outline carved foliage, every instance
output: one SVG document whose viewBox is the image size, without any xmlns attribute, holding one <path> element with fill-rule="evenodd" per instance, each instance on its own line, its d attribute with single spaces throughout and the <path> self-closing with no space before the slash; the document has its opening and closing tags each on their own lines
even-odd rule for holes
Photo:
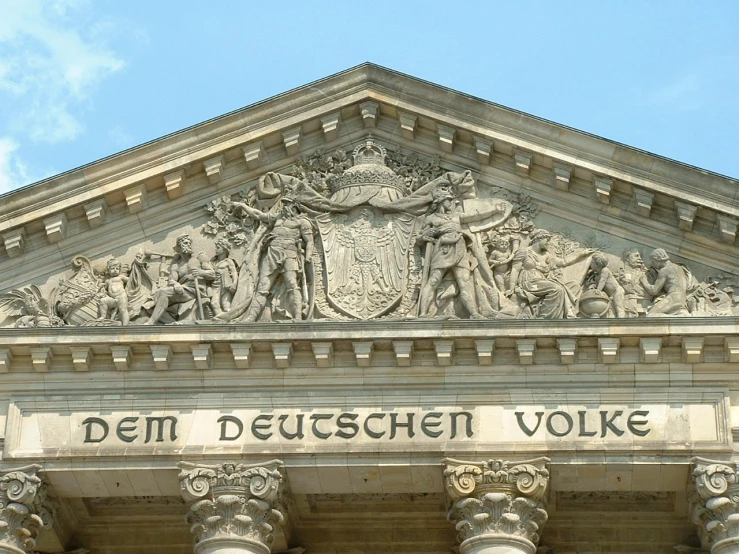
<svg viewBox="0 0 739 554">
<path fill-rule="evenodd" d="M 444 459 L 444 475 L 447 492 L 452 500 L 456 500 L 473 494 L 478 495 L 491 491 L 507 492 L 515 496 L 526 496 L 537 500 L 544 497 L 550 476 L 547 468 L 548 458 L 539 458 L 520 462 L 508 462 L 501 460 L 490 460 L 483 462 L 467 462 L 450 459 Z"/>
<path fill-rule="evenodd" d="M 728 465 L 724 463 L 698 458 L 693 459 L 695 465 L 692 473 L 698 498 L 693 507 L 693 522 L 702 527 L 700 535 L 706 540 L 712 543 L 731 538 L 739 538 L 739 484 L 737 479 L 739 472 L 739 464 Z"/>
<path fill-rule="evenodd" d="M 252 466 L 236 463 L 227 463 L 216 466 L 200 466 L 182 462 L 179 477 L 182 495 L 185 500 L 193 503 L 187 517 L 196 542 L 216 537 L 232 537 L 247 538 L 268 545 L 274 541 L 273 531 L 276 525 L 284 522 L 284 516 L 278 508 L 284 477 L 280 471 L 281 463 L 274 462 L 261 466 Z"/>
<path fill-rule="evenodd" d="M 542 526 L 548 520 L 543 499 L 546 493 L 549 477 L 547 466 L 549 460 L 544 457 L 520 462 L 508 462 L 501 460 L 490 460 L 483 462 L 468 462 L 450 459 L 443 460 L 446 491 L 453 504 L 448 513 L 449 520 L 455 523 L 459 540 L 463 541 L 479 535 L 490 534 L 515 535 L 536 543 Z"/>
<path fill-rule="evenodd" d="M 36 538 L 40 529 L 51 524 L 52 514 L 46 495 L 46 490 L 45 486 L 37 475 L 40 465 L 31 465 L 0 473 L 0 543 L 9 545 L 24 550 L 32 550 L 36 543 Z"/>
<path fill-rule="evenodd" d="M 455 527 L 459 533 L 458 538 L 459 542 L 484 534 L 501 534 L 518 536 L 536 543 L 539 538 L 539 532 L 547 518 L 547 513 L 540 501 L 524 497 L 514 497 L 510 494 L 499 492 L 481 494 L 480 498 L 467 498 L 457 501 L 449 512 L 448 516 L 450 520 L 456 522 Z"/>
</svg>

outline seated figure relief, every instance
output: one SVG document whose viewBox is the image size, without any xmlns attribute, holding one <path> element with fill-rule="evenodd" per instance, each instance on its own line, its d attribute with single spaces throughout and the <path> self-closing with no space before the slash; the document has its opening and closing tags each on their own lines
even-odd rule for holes
<svg viewBox="0 0 739 554">
<path fill-rule="evenodd" d="M 590 236 L 581 243 L 569 233 L 552 231 L 535 224 L 539 209 L 528 196 L 477 183 L 470 171 L 444 172 L 437 159 L 430 161 L 390 152 L 370 139 L 348 153 L 323 154 L 299 159 L 290 174 L 266 173 L 249 190 L 216 198 L 206 206 L 211 219 L 201 227 L 195 251 L 192 232 L 160 243 L 157 252 L 142 250 L 137 253 L 91 261 L 80 255 L 72 259 L 72 271 L 51 287 L 30 284 L 0 294 L 0 310 L 6 317 L 4 325 L 19 327 L 236 323 L 338 320 L 487 319 L 534 318 L 542 319 L 719 316 L 734 313 L 733 276 L 723 276 L 702 281 L 660 247 L 650 252 L 647 265 L 639 249 L 629 248 L 620 256 L 605 242 L 596 244 Z"/>
</svg>

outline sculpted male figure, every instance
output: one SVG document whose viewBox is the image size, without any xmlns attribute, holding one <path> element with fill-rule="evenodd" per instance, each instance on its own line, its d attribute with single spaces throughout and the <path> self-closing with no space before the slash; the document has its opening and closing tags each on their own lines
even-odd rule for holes
<svg viewBox="0 0 739 554">
<path fill-rule="evenodd" d="M 155 305 L 147 324 L 155 324 L 161 320 L 165 323 L 180 322 L 205 316 L 202 312 L 203 304 L 208 284 L 215 280 L 215 271 L 212 264 L 204 254 L 193 256 L 192 242 L 189 235 L 182 235 L 177 238 L 174 249 L 176 254 L 172 259 L 169 271 L 168 286 L 158 289 L 154 297 Z"/>
<path fill-rule="evenodd" d="M 656 249 L 650 255 L 651 266 L 658 272 L 654 284 L 650 284 L 644 274 L 641 278 L 640 284 L 648 294 L 656 299 L 647 312 L 647 316 L 678 315 L 689 315 L 687 307 L 687 280 L 685 272 L 681 267 L 672 262 L 664 249 Z"/>
<path fill-rule="evenodd" d="M 300 213 L 298 204 L 292 198 L 282 197 L 282 210 L 277 213 L 267 213 L 239 202 L 234 203 L 234 207 L 243 211 L 247 216 L 270 225 L 271 229 L 265 240 L 265 250 L 261 257 L 257 288 L 245 318 L 246 322 L 254 322 L 260 317 L 278 277 L 282 276 L 287 292 L 287 303 L 291 319 L 300 321 L 303 317 L 303 296 L 300 284 L 300 275 L 303 271 L 305 263 L 311 263 L 314 251 L 314 244 L 311 223 Z"/>
<path fill-rule="evenodd" d="M 420 292 L 419 305 L 419 315 L 426 318 L 430 312 L 437 288 L 448 271 L 452 272 L 459 290 L 459 299 L 472 319 L 482 318 L 476 306 L 471 276 L 474 262 L 468 251 L 462 228 L 462 216 L 455 212 L 455 197 L 448 189 L 439 188 L 434 191 L 430 213 L 426 216 L 420 240 L 433 244 L 430 259 L 426 260 L 428 277 Z"/>
<path fill-rule="evenodd" d="M 617 274 L 616 277 L 625 292 L 625 310 L 628 317 L 635 317 L 642 315 L 646 312 L 644 305 L 648 295 L 641 284 L 641 280 L 647 271 L 647 268 L 642 259 L 640 252 L 634 248 L 626 250 L 623 256 L 624 266 Z"/>
<path fill-rule="evenodd" d="M 236 263 L 233 259 L 229 257 L 230 251 L 230 243 L 226 240 L 221 238 L 216 241 L 216 254 L 211 261 L 214 265 L 215 274 L 214 291 L 211 300 L 211 305 L 216 316 L 230 309 L 234 293 L 236 289 L 238 274 Z"/>
</svg>

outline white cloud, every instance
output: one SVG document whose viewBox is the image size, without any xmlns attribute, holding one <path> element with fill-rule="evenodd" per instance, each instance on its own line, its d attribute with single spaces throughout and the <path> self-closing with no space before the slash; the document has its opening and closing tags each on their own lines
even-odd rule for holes
<svg viewBox="0 0 739 554">
<path fill-rule="evenodd" d="M 28 168 L 19 155 L 19 151 L 21 147 L 19 143 L 10 136 L 0 137 L 0 194 L 2 194 L 45 178 L 55 173 L 54 169 L 48 168 L 41 170 L 36 169 L 34 170 Z"/>
<path fill-rule="evenodd" d="M 672 81 L 661 86 L 651 91 L 648 97 L 650 103 L 654 106 L 666 111 L 679 112 L 698 110 L 703 107 L 704 99 L 703 81 L 696 75 L 687 73 L 677 77 Z"/>
<path fill-rule="evenodd" d="M 88 8 L 86 0 L 58 0 L 52 3 L 41 0 L 0 0 L 0 93 L 4 92 L 13 103 L 11 124 L 15 134 L 24 133 L 35 140 L 50 142 L 71 140 L 81 132 L 83 127 L 79 117 L 96 85 L 103 79 L 124 67 L 124 62 L 101 42 L 98 35 L 89 31 L 94 26 L 84 9 Z"/>
<path fill-rule="evenodd" d="M 17 142 L 10 138 L 6 137 L 0 137 L 0 194 L 7 192 L 25 184 L 27 174 L 24 166 L 17 157 L 16 152 L 19 146 Z"/>
</svg>

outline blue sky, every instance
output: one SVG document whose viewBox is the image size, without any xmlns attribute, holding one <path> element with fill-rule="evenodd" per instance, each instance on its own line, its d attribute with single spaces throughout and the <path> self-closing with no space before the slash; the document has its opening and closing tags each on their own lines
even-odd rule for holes
<svg viewBox="0 0 739 554">
<path fill-rule="evenodd" d="M 259 0 L 195 2 L 121 0 L 0 0 L 0 193 L 79 166 L 362 63 L 369 61 L 557 122 L 735 178 L 739 177 L 739 3 L 735 0 L 695 2 L 643 0 L 506 2 L 440 1 L 303 2 Z"/>
</svg>

